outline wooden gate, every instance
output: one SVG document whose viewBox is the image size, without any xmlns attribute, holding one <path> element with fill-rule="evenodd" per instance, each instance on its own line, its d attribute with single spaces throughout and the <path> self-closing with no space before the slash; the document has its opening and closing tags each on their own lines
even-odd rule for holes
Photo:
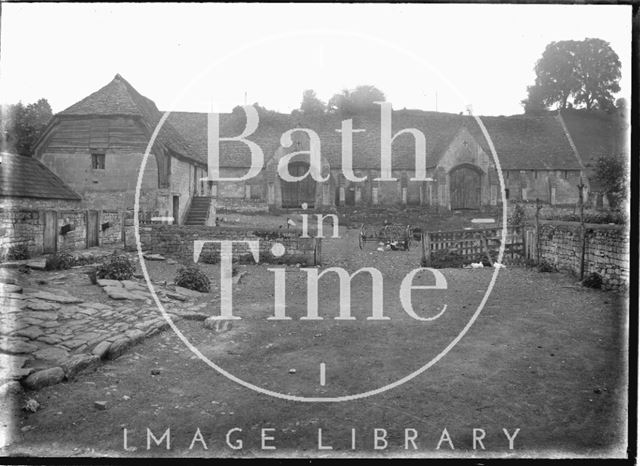
<svg viewBox="0 0 640 466">
<path fill-rule="evenodd" d="M 295 182 L 289 182 L 281 179 L 282 201 L 282 208 L 297 208 L 301 207 L 302 203 L 307 203 L 309 208 L 314 208 L 315 198 L 316 184 L 309 173 L 303 180 Z M 304 175 L 309 169 L 309 164 L 302 162 L 296 162 L 289 165 L 289 173 L 294 177 Z"/>
<path fill-rule="evenodd" d="M 57 212 L 53 211 L 44 211 L 44 227 L 43 250 L 44 253 L 55 253 L 57 250 Z"/>
<path fill-rule="evenodd" d="M 502 242 L 502 228 L 497 227 L 483 229 L 428 232 L 422 233 L 423 262 L 430 266 L 434 257 L 452 254 L 475 261 L 487 257 L 497 256 Z M 505 236 L 503 260 L 527 257 L 527 238 L 523 227 L 508 226 Z"/>
<path fill-rule="evenodd" d="M 99 222 L 99 218 L 98 211 L 93 210 L 89 210 L 87 213 L 86 231 L 87 235 L 86 240 L 86 248 L 97 246 L 99 246 L 99 236 L 98 232 L 100 227 Z"/>
<path fill-rule="evenodd" d="M 481 202 L 481 175 L 479 171 L 469 165 L 464 165 L 453 169 L 450 173 L 450 198 L 452 210 L 467 209 L 479 209 Z"/>
</svg>

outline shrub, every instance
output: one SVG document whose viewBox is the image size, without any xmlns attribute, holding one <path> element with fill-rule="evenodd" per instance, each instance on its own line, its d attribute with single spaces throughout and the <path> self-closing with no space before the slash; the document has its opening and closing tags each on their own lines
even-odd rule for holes
<svg viewBox="0 0 640 466">
<path fill-rule="evenodd" d="M 519 226 L 523 224 L 526 218 L 526 213 L 524 208 L 519 204 L 515 204 L 514 210 L 511 215 L 508 219 L 508 224 L 514 226 Z"/>
<path fill-rule="evenodd" d="M 538 272 L 545 273 L 555 272 L 556 270 L 555 266 L 548 262 L 544 260 L 543 260 L 537 265 Z"/>
<path fill-rule="evenodd" d="M 56 254 L 46 259 L 45 269 L 49 271 L 54 270 L 66 270 L 71 268 L 75 263 L 74 257 L 70 254 L 63 252 L 62 253 Z"/>
<path fill-rule="evenodd" d="M 602 277 L 597 273 L 596 272 L 592 272 L 586 277 L 582 280 L 582 285 L 586 287 L 600 289 L 602 286 Z"/>
<path fill-rule="evenodd" d="M 132 278 L 135 270 L 135 267 L 132 261 L 125 255 L 112 255 L 98 266 L 96 274 L 97 278 L 102 279 L 124 280 L 128 280 Z"/>
<path fill-rule="evenodd" d="M 219 250 L 206 250 L 201 252 L 198 262 L 208 264 L 215 264 L 219 263 L 220 259 L 220 254 Z"/>
<path fill-rule="evenodd" d="M 5 260 L 13 261 L 14 260 L 21 260 L 30 259 L 30 254 L 27 245 L 20 244 L 18 245 L 12 246 L 6 251 L 5 256 Z"/>
<path fill-rule="evenodd" d="M 174 281 L 177 286 L 205 293 L 210 291 L 210 281 L 206 274 L 193 264 L 186 267 L 181 267 L 178 271 Z"/>
</svg>

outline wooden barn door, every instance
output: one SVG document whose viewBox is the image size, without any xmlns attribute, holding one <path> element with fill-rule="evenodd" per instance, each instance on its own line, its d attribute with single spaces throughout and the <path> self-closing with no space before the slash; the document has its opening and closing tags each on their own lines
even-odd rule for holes
<svg viewBox="0 0 640 466">
<path fill-rule="evenodd" d="M 43 250 L 44 253 L 55 253 L 57 250 L 57 212 L 53 211 L 44 211 L 44 227 Z"/>
<path fill-rule="evenodd" d="M 479 209 L 481 204 L 481 176 L 480 172 L 468 166 L 463 166 L 453 169 L 450 173 L 450 198 L 452 210 L 467 209 Z"/>
<path fill-rule="evenodd" d="M 98 211 L 93 210 L 89 210 L 87 213 L 87 219 L 86 232 L 87 230 L 86 247 L 88 248 L 96 246 L 99 246 L 99 218 Z"/>
<path fill-rule="evenodd" d="M 315 201 L 316 184 L 310 174 L 302 180 L 295 182 L 289 182 L 281 179 L 282 195 L 282 208 L 300 208 L 302 203 L 307 203 L 309 208 L 313 208 Z M 289 173 L 293 176 L 303 176 L 309 169 L 309 164 L 302 162 L 296 162 L 289 165 Z"/>
</svg>

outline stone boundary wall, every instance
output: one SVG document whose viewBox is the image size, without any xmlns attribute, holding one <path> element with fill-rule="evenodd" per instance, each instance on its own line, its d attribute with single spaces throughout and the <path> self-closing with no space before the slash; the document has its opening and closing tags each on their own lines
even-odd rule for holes
<svg viewBox="0 0 640 466">
<path fill-rule="evenodd" d="M 43 253 L 46 218 L 47 214 L 54 212 L 57 218 L 56 230 L 57 234 L 57 252 L 78 250 L 87 248 L 87 209 L 41 209 L 17 207 L 5 207 L 0 209 L 0 258 L 9 248 L 20 245 L 26 245 L 32 257 Z M 103 210 L 98 212 L 98 240 L 99 246 L 121 246 L 123 235 L 123 218 L 127 213 L 122 211 Z M 61 229 L 66 226 L 68 230 L 65 234 L 61 234 Z"/>
<path fill-rule="evenodd" d="M 234 213 L 232 212 L 241 213 L 265 213 L 269 212 L 269 207 L 265 199 L 230 198 L 226 198 L 222 199 L 214 198 L 212 204 L 215 203 L 215 208 L 217 212 L 224 213 Z"/>
<path fill-rule="evenodd" d="M 630 258 L 629 253 L 630 235 L 626 225 L 611 225 L 585 224 L 586 237 L 584 259 L 584 277 L 593 272 L 599 273 L 603 280 L 603 288 L 608 289 L 617 289 L 626 287 L 629 283 Z M 575 274 L 579 274 L 582 248 L 580 230 L 580 224 L 573 222 L 541 222 L 539 243 L 540 251 L 540 259 L 554 265 L 560 270 L 568 270 Z"/>
<path fill-rule="evenodd" d="M 280 260 L 271 256 L 271 249 L 275 243 L 281 243 L 285 248 L 285 254 L 280 259 L 289 263 L 299 263 L 305 265 L 319 265 L 321 261 L 321 240 L 314 238 L 301 238 L 295 234 L 289 234 L 283 233 L 279 230 L 266 230 L 257 228 L 237 227 L 217 227 L 151 224 L 140 226 L 140 236 L 142 248 L 147 251 L 177 258 L 185 262 L 193 262 L 194 240 L 259 240 L 260 262 L 276 263 Z M 248 245 L 234 245 L 233 260 L 245 259 L 253 261 L 247 257 L 250 253 Z M 201 255 L 216 254 L 219 258 L 219 245 L 209 243 L 204 245 Z"/>
</svg>

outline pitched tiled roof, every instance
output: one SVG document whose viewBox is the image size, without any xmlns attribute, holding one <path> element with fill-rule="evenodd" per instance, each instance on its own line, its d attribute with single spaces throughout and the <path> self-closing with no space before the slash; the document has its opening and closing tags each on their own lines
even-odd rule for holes
<svg viewBox="0 0 640 466">
<path fill-rule="evenodd" d="M 341 117 L 334 115 L 326 115 L 320 118 L 307 118 L 270 112 L 261 117 L 256 131 L 248 139 L 259 144 L 265 155 L 265 162 L 269 160 L 280 146 L 280 137 L 285 131 L 298 127 L 310 129 L 318 133 L 321 143 L 321 151 L 332 167 L 341 167 L 341 135 L 337 130 L 341 128 Z M 460 128 L 461 120 L 459 116 L 451 114 L 408 110 L 399 110 L 392 114 L 393 133 L 405 128 L 416 128 L 422 130 L 426 137 L 428 165 L 435 165 L 437 151 L 442 149 L 450 141 Z M 380 169 L 380 125 L 379 114 L 354 116 L 353 129 L 365 129 L 365 132 L 356 132 L 353 136 L 353 168 L 364 168 Z M 168 120 L 190 143 L 194 149 L 206 157 L 207 149 L 207 113 L 172 112 Z M 250 152 L 245 144 L 238 142 L 223 142 L 220 147 L 221 167 L 250 167 Z M 414 138 L 410 135 L 401 135 L 393 142 L 393 168 L 410 169 L 414 167 Z M 220 114 L 220 137 L 238 136 L 244 128 L 246 120 L 242 111 L 232 114 Z M 286 152 L 309 149 L 308 136 L 300 132 L 293 135 L 294 144 Z"/>
<path fill-rule="evenodd" d="M 548 114 L 540 116 L 516 115 L 507 117 L 503 116 L 484 116 L 480 117 L 495 147 L 502 168 L 518 170 L 580 170 L 581 166 L 573 150 L 561 124 L 556 115 Z M 487 142 L 474 118 L 469 128 L 486 152 L 490 154 Z"/>
<path fill-rule="evenodd" d="M 508 117 L 481 117 L 492 140 L 504 169 L 528 169 L 579 170 L 580 166 L 559 121 L 555 115 L 533 116 L 516 115 Z M 320 136 L 322 153 L 333 167 L 341 167 L 341 134 L 335 130 L 341 128 L 341 117 L 333 115 L 326 115 L 320 118 L 307 118 L 275 113 L 269 113 L 261 118 L 258 128 L 248 139 L 257 143 L 264 151 L 266 160 L 273 156 L 278 147 L 282 133 L 297 126 L 314 130 Z M 393 133 L 405 128 L 417 128 L 425 134 L 427 146 L 427 167 L 433 167 L 462 126 L 466 126 L 483 147 L 486 152 L 490 153 L 484 137 L 474 118 L 469 116 L 414 110 L 396 110 L 392 115 Z M 353 138 L 353 168 L 380 168 L 380 126 L 378 114 L 354 116 L 354 129 L 365 129 L 365 133 L 354 133 Z M 203 113 L 172 112 L 168 120 L 190 143 L 195 151 L 207 157 L 207 115 Z M 393 167 L 400 169 L 411 169 L 415 166 L 414 157 L 414 138 L 410 135 L 402 135 L 395 140 L 392 147 Z M 249 167 L 250 155 L 247 146 L 238 142 L 223 142 L 221 146 L 221 167 Z M 238 136 L 244 128 L 245 122 L 244 112 L 220 115 L 220 137 Z M 295 144 L 286 151 L 304 150 L 308 147 L 307 137 L 300 133 L 293 139 L 301 141 L 298 149 Z"/>
<path fill-rule="evenodd" d="M 121 76 L 117 74 L 112 81 L 102 88 L 56 115 L 57 117 L 74 116 L 130 116 L 140 118 L 150 137 L 163 115 L 152 100 L 140 94 Z M 179 132 L 169 123 L 165 121 L 156 140 L 156 144 L 161 144 L 173 151 L 178 155 L 200 163 L 206 163 L 206 158 L 199 153 L 192 150 Z"/>
<path fill-rule="evenodd" d="M 597 111 L 577 110 L 564 110 L 561 114 L 578 152 L 584 163 L 591 185 L 591 190 L 598 190 L 599 186 L 594 178 L 593 173 L 597 159 L 603 156 L 623 154 L 629 154 L 628 137 L 628 125 L 620 115 Z"/>
<path fill-rule="evenodd" d="M 69 200 L 81 200 L 80 196 L 76 193 L 44 165 L 35 158 L 11 154 L 4 152 L 0 154 L 0 196 L 22 197 Z"/>
</svg>

